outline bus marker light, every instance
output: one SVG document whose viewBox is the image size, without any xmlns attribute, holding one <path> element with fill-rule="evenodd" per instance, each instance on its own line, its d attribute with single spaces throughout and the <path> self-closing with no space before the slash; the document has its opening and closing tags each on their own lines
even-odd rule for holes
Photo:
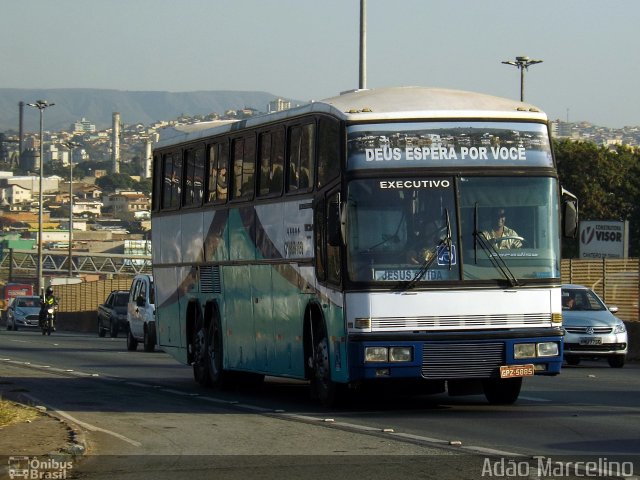
<svg viewBox="0 0 640 480">
<path fill-rule="evenodd" d="M 389 368 L 379 368 L 381 369 L 376 369 L 375 373 L 376 377 L 390 376 L 390 372 Z"/>
<path fill-rule="evenodd" d="M 371 327 L 371 322 L 370 318 L 356 318 L 355 321 L 355 327 L 359 329 L 370 329 Z"/>
</svg>

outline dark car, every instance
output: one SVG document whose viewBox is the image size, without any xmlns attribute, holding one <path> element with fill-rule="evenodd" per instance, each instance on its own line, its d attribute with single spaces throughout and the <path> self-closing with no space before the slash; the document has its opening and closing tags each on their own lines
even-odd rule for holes
<svg viewBox="0 0 640 480">
<path fill-rule="evenodd" d="M 97 313 L 98 319 L 98 333 L 100 337 L 104 337 L 108 331 L 111 337 L 117 337 L 119 331 L 127 331 L 127 306 L 129 295 L 128 291 L 115 290 L 111 292 L 103 304 L 99 305 Z"/>
<path fill-rule="evenodd" d="M 564 357 L 569 365 L 578 365 L 581 359 L 590 359 L 605 358 L 611 367 L 620 368 L 624 366 L 625 361 L 628 350 L 628 336 L 624 322 L 614 315 L 619 309 L 612 305 L 607 307 L 601 299 L 589 288 L 578 285 L 562 285 L 563 325 L 565 330 L 564 343 Z"/>
</svg>

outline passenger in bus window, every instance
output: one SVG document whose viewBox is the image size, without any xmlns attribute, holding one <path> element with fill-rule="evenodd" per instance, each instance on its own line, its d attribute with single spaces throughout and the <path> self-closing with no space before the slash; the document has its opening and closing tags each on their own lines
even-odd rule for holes
<svg viewBox="0 0 640 480">
<path fill-rule="evenodd" d="M 523 238 L 519 236 L 516 231 L 506 226 L 506 213 L 504 208 L 498 208 L 493 210 L 492 219 L 492 225 L 491 229 L 483 232 L 483 236 L 492 242 L 497 249 L 506 249 L 521 248 L 523 244 Z"/>
<path fill-rule="evenodd" d="M 223 202 L 221 201 L 226 201 L 227 197 L 227 168 L 223 166 L 219 169 L 217 177 L 217 200 Z"/>
</svg>

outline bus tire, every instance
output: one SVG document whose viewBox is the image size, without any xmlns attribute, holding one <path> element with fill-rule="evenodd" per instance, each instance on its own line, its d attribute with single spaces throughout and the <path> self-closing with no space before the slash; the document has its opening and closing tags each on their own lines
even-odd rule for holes
<svg viewBox="0 0 640 480">
<path fill-rule="evenodd" d="M 219 319 L 217 318 L 213 318 L 207 330 L 206 345 L 206 351 L 207 371 L 210 384 L 214 387 L 222 387 L 225 379 L 225 373 L 223 369 L 223 354 L 222 331 Z"/>
<path fill-rule="evenodd" d="M 207 351 L 206 342 L 207 331 L 203 321 L 201 315 L 197 314 L 195 321 L 194 332 L 192 341 L 193 363 L 193 372 L 195 381 L 205 387 L 211 386 L 210 379 L 207 369 L 206 352 Z"/>
<path fill-rule="evenodd" d="M 330 408 L 334 406 L 338 403 L 341 391 L 340 385 L 331 380 L 331 371 L 329 353 L 329 344 L 325 328 L 315 330 L 316 334 L 312 360 L 313 370 L 311 382 L 312 396 L 318 399 L 323 406 Z"/>
<path fill-rule="evenodd" d="M 483 388 L 486 399 L 490 404 L 497 405 L 506 405 L 513 404 L 518 398 L 522 384 L 522 377 L 517 378 L 501 379 L 489 379 L 483 381 Z"/>
</svg>

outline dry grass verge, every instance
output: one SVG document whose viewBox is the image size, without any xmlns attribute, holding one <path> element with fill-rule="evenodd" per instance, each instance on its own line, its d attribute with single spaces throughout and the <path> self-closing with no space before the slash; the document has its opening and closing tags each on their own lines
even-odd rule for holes
<svg viewBox="0 0 640 480">
<path fill-rule="evenodd" d="M 13 424 L 26 422 L 30 422 L 38 416 L 37 410 L 6 400 L 0 398 L 0 428 Z"/>
</svg>

